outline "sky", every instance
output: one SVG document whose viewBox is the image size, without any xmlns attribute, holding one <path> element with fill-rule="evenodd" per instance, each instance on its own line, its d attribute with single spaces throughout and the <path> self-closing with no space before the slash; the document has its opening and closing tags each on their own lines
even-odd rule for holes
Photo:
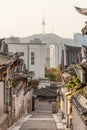
<svg viewBox="0 0 87 130">
<path fill-rule="evenodd" d="M 80 14 L 75 10 L 74 6 L 77 6 L 83 8 L 87 8 L 87 0 L 0 0 L 0 37 L 8 37 L 10 36 L 23 37 L 35 34 L 42 33 L 43 28 L 42 24 L 43 16 L 44 14 L 45 22 L 45 33 L 54 33 L 60 36 L 61 37 L 72 38 L 74 33 L 81 33 L 81 29 L 85 24 L 86 19 L 87 21 L 87 17 Z"/>
</svg>

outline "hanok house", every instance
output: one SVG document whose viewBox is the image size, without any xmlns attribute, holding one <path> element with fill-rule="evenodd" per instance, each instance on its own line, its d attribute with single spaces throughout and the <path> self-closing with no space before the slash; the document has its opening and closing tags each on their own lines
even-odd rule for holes
<svg viewBox="0 0 87 130">
<path fill-rule="evenodd" d="M 19 58 L 21 56 L 17 54 L 11 54 L 11 56 L 8 52 L 8 48 L 7 44 L 4 43 L 0 41 L 0 98 L 1 96 L 0 101 L 0 130 L 8 129 L 9 125 L 10 126 L 23 115 L 24 111 L 24 92 L 26 89 L 28 85 L 28 80 L 29 74 L 26 73 L 26 68 L 25 64 L 23 60 Z"/>
<path fill-rule="evenodd" d="M 80 80 L 77 81 L 80 82 L 82 81 L 82 74 L 80 66 L 79 68 L 79 72 L 77 69 L 77 65 L 73 64 L 67 67 L 62 75 L 63 79 L 63 87 L 61 89 L 62 92 L 61 97 L 61 109 L 64 115 L 65 115 L 66 121 L 66 127 L 71 127 L 73 123 L 72 122 L 73 118 L 72 117 L 73 112 L 72 111 L 72 105 L 73 107 L 72 100 L 74 98 L 71 98 L 71 95 L 75 93 L 72 92 L 74 91 L 78 93 L 77 91 L 79 90 L 79 86 L 78 85 L 76 90 L 74 89 L 73 91 L 73 87 L 77 87 L 76 86 L 75 82 L 74 84 L 72 78 L 75 77 L 76 77 Z M 74 86 L 69 86 L 72 84 Z"/>
<path fill-rule="evenodd" d="M 82 46 L 82 57 L 85 59 L 87 59 L 87 46 L 83 45 Z"/>
<path fill-rule="evenodd" d="M 32 112 L 33 108 L 32 103 L 33 102 L 32 95 L 33 97 L 32 92 L 32 86 L 31 85 L 27 85 L 29 86 L 25 89 L 24 94 L 24 110 L 25 114 L 28 114 Z M 30 81 L 29 80 L 29 82 L 30 82 Z"/>
<path fill-rule="evenodd" d="M 56 101 L 58 94 L 57 96 L 57 91 L 55 89 L 51 89 L 51 87 L 47 87 L 45 88 L 41 88 L 34 91 L 34 95 L 36 95 L 38 99 L 43 101 L 44 100 L 52 101 Z"/>
<path fill-rule="evenodd" d="M 30 73 L 28 72 L 27 72 L 25 63 L 24 63 L 23 59 L 19 58 L 20 55 L 16 55 L 17 59 L 15 61 L 12 65 L 13 73 L 12 81 L 13 93 L 13 100 L 12 104 L 13 108 L 12 112 L 13 114 L 13 120 L 16 121 L 21 117 L 22 117 L 25 112 L 25 103 L 23 103 L 27 101 L 25 100 L 27 100 L 25 96 L 25 92 L 27 88 L 27 87 L 31 87 L 28 85 L 28 78 L 30 77 Z M 30 98 L 30 99 L 32 103 L 32 98 Z M 29 104 L 30 106 L 31 108 L 31 104 Z M 31 92 L 31 89 L 30 90 Z"/>
<path fill-rule="evenodd" d="M 70 100 L 70 97 L 72 93 L 72 89 L 69 87 L 62 87 L 61 90 L 62 94 L 61 92 L 61 106 L 62 116 L 62 120 L 65 116 L 66 120 L 66 127 L 70 127 L 70 126 L 72 119 L 72 100 Z M 74 65 L 71 65 L 68 67 L 67 68 L 63 74 L 62 75 L 63 80 L 62 81 L 63 86 L 64 86 L 70 82 L 68 81 L 70 81 L 72 76 L 76 76 L 76 73 L 74 69 Z"/>
<path fill-rule="evenodd" d="M 33 108 L 33 91 L 31 83 L 31 81 L 34 77 L 35 75 L 33 71 L 29 71 L 27 70 L 25 74 L 27 77 L 27 86 L 24 90 L 24 110 L 25 114 L 28 114 L 32 112 Z"/>
<path fill-rule="evenodd" d="M 8 128 L 9 124 L 9 115 L 11 119 L 10 113 L 11 115 L 11 102 L 10 104 L 11 97 L 11 93 L 10 95 L 11 89 L 10 89 L 11 87 L 10 82 L 9 80 L 11 75 L 10 74 L 10 66 L 12 62 L 11 58 L 8 56 L 8 45 L 6 44 L 4 39 L 0 39 L 0 128 L 1 130 L 6 129 Z M 9 70 L 9 74 L 8 72 Z"/>
<path fill-rule="evenodd" d="M 62 76 L 63 78 L 62 83 L 63 85 L 69 82 L 69 81 L 72 76 L 72 75 L 76 75 L 74 68 L 73 69 L 73 64 L 78 63 L 80 63 L 82 58 L 81 51 L 81 47 L 70 46 L 68 45 L 64 45 L 64 49 L 62 51 L 62 74 L 63 72 Z M 62 96 L 61 101 L 61 105 L 62 115 L 66 115 L 65 116 L 67 119 L 67 126 L 69 126 L 68 123 L 69 125 L 68 121 L 69 123 L 68 118 L 69 120 L 69 115 L 71 115 L 71 105 L 70 100 L 67 100 L 71 97 L 69 96 L 68 96 L 71 92 L 70 88 L 62 88 L 61 91 L 62 92 L 61 95 Z M 67 68 L 68 66 L 68 70 Z"/>
<path fill-rule="evenodd" d="M 5 108 L 8 116 L 8 126 L 10 126 L 11 125 L 21 117 L 23 116 L 25 108 L 24 101 L 24 99 L 26 99 L 24 95 L 25 90 L 26 92 L 27 87 L 31 87 L 29 86 L 28 85 L 28 78 L 30 75 L 31 74 L 27 72 L 25 63 L 24 63 L 23 59 L 20 58 L 20 55 L 16 54 L 15 55 L 11 55 L 3 57 L 2 59 L 5 59 L 2 61 L 8 60 L 5 62 L 10 64 L 5 64 L 6 68 L 6 77 L 5 75 L 6 79 L 5 78 L 6 86 L 6 91 L 5 96 L 6 94 L 5 98 L 6 106 Z M 32 102 L 32 97 L 31 100 Z M 30 103 L 29 105 L 31 106 Z M 10 62 L 7 62 L 8 61 Z"/>
<path fill-rule="evenodd" d="M 70 127 L 71 123 L 72 125 L 73 130 L 82 130 L 82 129 L 86 130 L 87 128 L 87 106 L 86 102 L 87 100 L 86 98 L 87 92 L 86 88 L 87 90 L 86 83 L 87 78 L 86 63 L 86 51 L 87 53 L 86 48 L 87 48 L 86 46 L 82 46 L 82 47 L 78 52 L 74 53 L 73 54 L 73 49 L 74 48 L 74 50 L 79 50 L 76 48 L 78 47 L 72 47 L 72 50 L 71 47 L 69 47 L 66 48 L 70 50 L 67 50 L 67 55 L 66 59 L 63 60 L 66 60 L 67 58 L 67 61 L 62 61 L 63 65 L 62 64 L 63 70 L 63 84 L 68 83 L 69 83 L 70 80 L 72 76 L 75 76 L 79 78 L 77 79 L 79 79 L 81 83 L 80 84 L 76 90 L 77 91 L 82 88 L 85 88 L 82 90 L 82 94 L 76 94 L 76 96 L 74 96 L 73 101 L 72 99 L 73 103 L 72 105 L 72 102 L 70 102 L 69 97 L 69 96 L 72 92 L 73 91 L 69 88 L 68 87 L 64 89 L 62 89 L 62 94 L 61 94 L 62 96 L 61 101 L 62 99 L 61 106 L 61 107 L 65 115 L 66 119 L 66 127 Z M 72 64 L 73 63 L 75 64 L 69 65 L 71 64 L 72 55 L 74 57 L 72 61 L 73 61 Z M 79 68 L 77 64 L 74 63 L 77 63 L 81 64 Z M 70 57 L 68 52 L 69 52 L 71 53 Z M 63 52 L 63 58 L 64 56 L 64 50 Z M 74 60 L 77 59 L 77 62 Z M 81 60 L 82 58 L 83 60 Z M 82 61 L 82 63 L 80 62 Z"/>
<path fill-rule="evenodd" d="M 78 90 L 82 89 L 83 91 L 83 93 L 81 94 L 76 95 L 73 99 L 72 112 L 72 118 L 73 130 L 77 130 L 76 129 L 80 130 L 84 129 L 82 130 L 87 130 L 87 61 L 83 61 L 80 65 L 80 68 L 77 68 L 78 77 L 82 83 L 78 86 L 77 90 Z"/>
<path fill-rule="evenodd" d="M 14 77 L 15 81 L 14 82 L 16 81 L 17 83 L 15 87 L 14 85 L 14 103 L 13 103 L 15 111 L 14 114 L 15 121 L 16 121 L 24 114 L 31 113 L 32 109 L 32 87 L 29 83 L 31 80 L 31 76 L 29 72 L 27 71 L 29 70 L 23 71 L 24 70 L 20 71 L 19 71 L 17 67 L 17 72 L 14 73 Z"/>
<path fill-rule="evenodd" d="M 0 123 L 0 127 L 3 129 L 1 130 L 6 129 L 8 129 L 6 128 L 10 125 L 11 117 L 12 119 L 11 112 L 12 106 L 11 102 L 12 98 L 11 91 L 12 86 L 11 85 L 10 79 L 12 75 L 11 74 L 11 67 L 10 69 L 12 61 L 10 57 L 4 54 L 3 55 L 0 51 L 0 98 L 1 96 L 0 101 L 0 109 L 1 107 L 0 116 L 1 117 L 0 120 L 1 118 Z"/>
</svg>

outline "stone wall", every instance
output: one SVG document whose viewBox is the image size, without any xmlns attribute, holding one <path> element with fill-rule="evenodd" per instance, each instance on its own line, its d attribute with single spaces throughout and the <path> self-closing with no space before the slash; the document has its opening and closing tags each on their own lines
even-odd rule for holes
<svg viewBox="0 0 87 130">
<path fill-rule="evenodd" d="M 0 82 L 0 130 L 7 130 L 9 125 L 8 118 L 7 114 L 5 113 L 4 112 L 4 82 Z"/>
<path fill-rule="evenodd" d="M 26 94 L 24 96 L 24 108 L 25 114 L 30 113 L 31 113 L 32 109 L 32 89 L 30 90 L 28 90 Z"/>
<path fill-rule="evenodd" d="M 0 116 L 4 111 L 4 83 L 2 82 L 0 82 Z"/>
<path fill-rule="evenodd" d="M 81 95 L 77 95 L 73 100 L 72 111 L 72 120 L 73 130 L 87 130 L 87 113 L 86 115 L 87 110 L 86 107 L 87 109 L 86 102 L 87 104 L 87 99 L 86 99 L 82 96 Z"/>
<path fill-rule="evenodd" d="M 15 105 L 14 103 L 15 109 L 15 121 L 16 121 L 21 118 L 24 113 L 24 90 L 23 89 L 18 93 L 20 94 L 15 94 Z"/>
<path fill-rule="evenodd" d="M 7 114 L 3 113 L 1 117 L 0 115 L 0 130 L 8 130 L 8 126 L 9 122 L 8 123 L 8 118 Z"/>
<path fill-rule="evenodd" d="M 72 120 L 73 126 L 73 130 L 86 130 L 86 129 L 85 125 L 80 116 L 75 107 L 74 105 L 72 108 Z"/>
</svg>

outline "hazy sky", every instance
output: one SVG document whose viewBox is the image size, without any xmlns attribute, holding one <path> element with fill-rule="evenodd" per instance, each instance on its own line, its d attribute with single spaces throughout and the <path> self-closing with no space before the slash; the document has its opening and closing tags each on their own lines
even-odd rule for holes
<svg viewBox="0 0 87 130">
<path fill-rule="evenodd" d="M 81 28 L 86 24 L 84 23 L 87 19 L 87 17 L 81 15 L 75 11 L 74 6 L 76 6 L 86 8 L 87 6 L 87 0 L 0 0 L 0 37 L 8 37 L 12 35 L 17 36 L 28 36 L 37 33 L 42 33 L 42 25 L 43 13 L 45 17 L 46 26 L 45 24 L 45 32 L 48 33 L 52 33 L 52 32 L 62 37 L 73 37 L 73 33 L 81 32 Z"/>
</svg>

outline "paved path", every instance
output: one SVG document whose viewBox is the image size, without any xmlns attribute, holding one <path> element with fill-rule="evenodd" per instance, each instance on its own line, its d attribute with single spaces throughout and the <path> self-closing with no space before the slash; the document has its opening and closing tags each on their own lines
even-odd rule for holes
<svg viewBox="0 0 87 130">
<path fill-rule="evenodd" d="M 32 117 L 27 120 L 22 126 L 19 130 L 57 130 L 56 124 L 52 115 L 51 107 L 51 103 L 45 102 L 40 102 L 38 107 L 37 107 L 36 111 L 32 113 Z"/>
<path fill-rule="evenodd" d="M 46 102 L 42 101 L 44 102 L 40 101 L 42 102 L 37 102 L 36 104 L 36 108 L 35 112 L 32 112 L 31 115 L 27 115 L 23 117 L 16 123 L 10 128 L 8 129 L 11 130 L 65 130 L 64 124 L 61 120 L 61 116 L 60 113 L 52 114 L 52 107 L 51 103 L 44 101 Z M 67 128 L 66 130 L 68 130 Z"/>
</svg>

